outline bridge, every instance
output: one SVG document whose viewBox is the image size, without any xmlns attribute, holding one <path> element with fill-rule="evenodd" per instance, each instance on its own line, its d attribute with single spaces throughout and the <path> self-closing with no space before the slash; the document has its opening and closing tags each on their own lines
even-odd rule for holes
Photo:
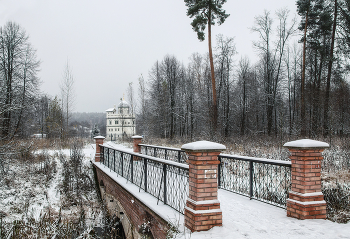
<svg viewBox="0 0 350 239">
<path fill-rule="evenodd" d="M 205 141 L 201 141 L 183 145 L 181 149 L 163 147 L 141 144 L 141 136 L 134 136 L 134 145 L 133 150 L 119 147 L 110 143 L 104 143 L 104 137 L 98 135 L 96 139 L 96 152 L 94 165 L 103 199 L 110 213 L 120 218 L 127 238 L 140 238 L 145 235 L 151 238 L 164 238 L 186 227 L 188 231 L 195 232 L 206 231 L 215 227 L 220 228 L 223 224 L 223 208 L 218 197 L 218 192 L 226 198 L 236 197 L 234 201 L 239 201 L 236 194 L 240 194 L 252 199 L 287 209 L 286 217 L 302 219 L 326 219 L 326 206 L 321 189 L 321 165 L 322 157 L 321 152 L 329 145 L 322 142 L 310 140 L 300 140 L 284 144 L 291 152 L 291 161 L 284 161 L 245 157 L 234 155 L 220 154 L 225 149 L 224 145 Z M 225 204 L 227 211 L 231 211 L 229 205 Z"/>
</svg>

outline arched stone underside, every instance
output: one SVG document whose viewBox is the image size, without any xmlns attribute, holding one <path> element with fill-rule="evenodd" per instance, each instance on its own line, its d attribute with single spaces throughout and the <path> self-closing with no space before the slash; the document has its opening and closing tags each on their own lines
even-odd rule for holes
<svg viewBox="0 0 350 239">
<path fill-rule="evenodd" d="M 120 218 L 123 225 L 126 238 L 141 238 L 146 235 L 150 238 L 165 238 L 170 228 L 169 223 L 155 213 L 116 182 L 97 167 L 95 167 L 100 188 L 102 198 L 111 216 L 112 215 L 116 215 Z"/>
</svg>

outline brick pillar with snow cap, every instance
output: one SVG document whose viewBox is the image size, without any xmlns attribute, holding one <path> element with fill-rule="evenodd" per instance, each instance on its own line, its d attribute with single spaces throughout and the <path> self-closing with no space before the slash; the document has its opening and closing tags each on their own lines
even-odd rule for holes
<svg viewBox="0 0 350 239">
<path fill-rule="evenodd" d="M 100 162 L 100 149 L 99 145 L 102 144 L 103 144 L 105 137 L 101 136 L 97 136 L 95 137 L 94 137 L 96 144 L 95 162 Z"/>
<path fill-rule="evenodd" d="M 138 145 L 141 144 L 143 137 L 138 135 L 134 135 L 136 136 L 132 136 L 133 142 L 133 152 L 137 153 L 141 153 L 141 146 Z"/>
<path fill-rule="evenodd" d="M 329 144 L 323 142 L 307 139 L 302 139 L 285 143 L 284 147 L 288 148 L 291 154 L 290 158 L 292 163 L 291 168 L 291 190 L 289 193 L 289 197 L 287 200 L 287 216 L 302 219 L 326 219 L 326 204 L 321 188 L 321 164 L 323 157 L 321 153 L 324 149 L 329 147 Z"/>
<path fill-rule="evenodd" d="M 181 149 L 185 151 L 188 155 L 189 173 L 189 197 L 186 202 L 185 211 L 185 226 L 193 232 L 196 231 L 205 231 L 210 229 L 215 226 L 222 226 L 222 212 L 220 208 L 220 203 L 217 198 L 218 192 L 218 163 L 219 165 L 218 155 L 227 148 L 221 144 L 205 141 L 199 141 L 183 145 Z"/>
</svg>

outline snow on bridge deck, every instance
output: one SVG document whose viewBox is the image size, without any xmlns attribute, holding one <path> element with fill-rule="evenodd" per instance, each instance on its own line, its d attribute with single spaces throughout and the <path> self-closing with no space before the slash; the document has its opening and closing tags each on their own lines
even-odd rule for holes
<svg viewBox="0 0 350 239">
<path fill-rule="evenodd" d="M 205 239 L 240 238 L 263 239 L 267 238 L 272 239 L 298 239 L 302 238 L 313 239 L 350 238 L 350 223 L 344 224 L 335 223 L 328 220 L 319 219 L 307 220 L 300 220 L 286 216 L 286 210 L 265 203 L 250 199 L 246 197 L 220 189 L 218 191 L 218 198 L 221 204 L 223 223 L 223 227 L 215 227 L 208 231 L 190 233 L 190 231 L 184 227 L 184 216 L 174 210 L 161 202 L 157 203 L 157 199 L 149 194 L 139 190 L 137 186 L 132 184 L 125 179 L 113 172 L 102 164 L 99 164 L 101 168 L 105 167 L 104 171 L 118 182 L 122 186 L 128 190 L 160 216 L 169 221 L 176 224 L 181 232 L 176 238 L 187 239 Z M 124 146 L 119 146 L 124 149 Z"/>
</svg>

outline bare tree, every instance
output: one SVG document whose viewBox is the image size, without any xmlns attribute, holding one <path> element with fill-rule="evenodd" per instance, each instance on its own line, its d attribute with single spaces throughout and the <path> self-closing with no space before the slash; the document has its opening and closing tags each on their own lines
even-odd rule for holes
<svg viewBox="0 0 350 239">
<path fill-rule="evenodd" d="M 242 109 L 240 131 L 241 135 L 244 135 L 246 130 L 246 114 L 247 108 L 246 110 L 247 104 L 247 80 L 250 69 L 250 63 L 248 58 L 246 57 L 247 58 L 242 58 L 239 63 L 238 75 L 240 83 L 242 88 L 242 92 L 241 101 L 242 101 L 241 105 Z"/>
<path fill-rule="evenodd" d="M 217 84 L 218 106 L 219 110 L 218 119 L 221 126 L 217 128 L 222 130 L 221 134 L 228 137 L 232 117 L 230 117 L 230 111 L 231 107 L 230 105 L 231 101 L 230 94 L 232 80 L 231 77 L 233 70 L 233 57 L 236 53 L 236 48 L 234 42 L 234 38 L 230 37 L 225 37 L 220 33 L 217 37 L 217 45 L 215 49 L 216 67 L 216 77 L 218 80 Z"/>
<path fill-rule="evenodd" d="M 1 108 L 0 113 L 0 119 L 2 138 L 10 140 L 17 132 L 21 124 L 23 115 L 27 109 L 31 108 L 30 106 L 34 104 L 33 97 L 38 88 L 38 80 L 36 76 L 40 62 L 36 58 L 35 50 L 31 47 L 24 29 L 14 22 L 8 22 L 5 26 L 0 28 L 0 104 Z"/>
<path fill-rule="evenodd" d="M 253 42 L 254 47 L 257 49 L 261 56 L 261 60 L 263 67 L 263 77 L 266 101 L 267 134 L 271 136 L 273 125 L 277 126 L 276 101 L 278 94 L 278 89 L 280 84 L 282 69 L 282 64 L 286 46 L 288 39 L 295 33 L 295 19 L 293 19 L 290 26 L 287 25 L 289 10 L 283 9 L 276 12 L 279 23 L 277 30 L 277 41 L 275 46 L 273 45 L 272 36 L 272 26 L 273 20 L 268 11 L 265 11 L 263 15 L 255 18 L 255 26 L 251 29 L 255 32 L 259 34 L 259 41 Z"/>
<path fill-rule="evenodd" d="M 133 117 L 135 110 L 135 106 L 136 108 L 134 101 L 134 93 L 133 86 L 132 82 L 130 82 L 127 90 L 128 100 L 130 104 L 131 112 L 128 113 L 131 114 Z M 133 131 L 132 133 L 133 135 L 135 134 L 134 129 L 136 128 L 132 127 Z"/>
<path fill-rule="evenodd" d="M 69 130 L 69 122 L 74 105 L 75 100 L 74 87 L 74 79 L 72 73 L 72 71 L 69 65 L 68 60 L 64 69 L 63 78 L 60 86 L 61 90 L 62 105 L 62 109 L 64 113 L 64 118 L 65 125 L 63 126 L 63 130 L 65 133 L 63 136 L 68 134 Z"/>
</svg>

